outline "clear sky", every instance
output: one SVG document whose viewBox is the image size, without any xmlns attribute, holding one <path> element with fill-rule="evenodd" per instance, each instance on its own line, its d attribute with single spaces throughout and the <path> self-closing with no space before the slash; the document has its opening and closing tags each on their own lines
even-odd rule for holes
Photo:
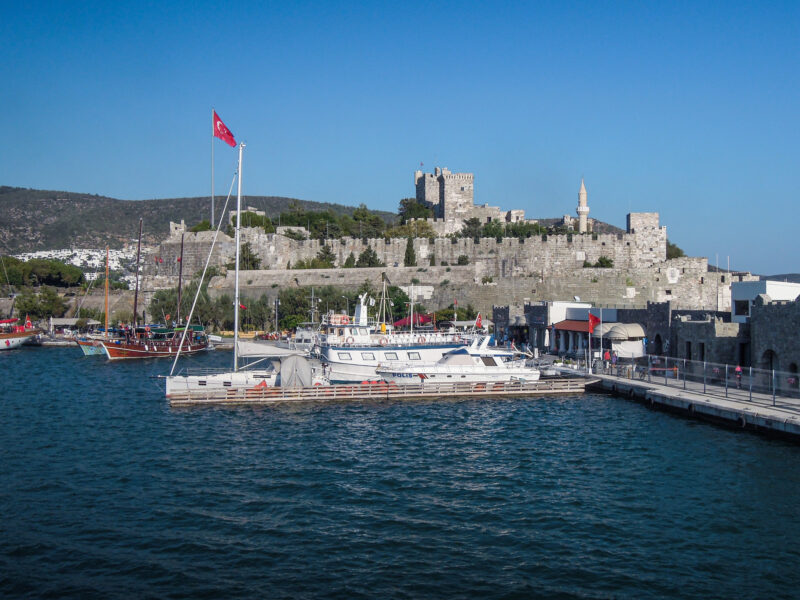
<svg viewBox="0 0 800 600">
<path fill-rule="evenodd" d="M 672 241 L 693 255 L 761 273 L 800 272 L 796 238 L 800 123 L 800 2 L 525 2 L 521 3 L 151 2 L 5 3 L 0 20 L 0 108 L 5 139 L 0 146 L 0 184 L 101 194 L 126 199 L 207 195 L 210 191 L 211 110 L 213 106 L 238 139 L 245 141 L 244 194 L 279 195 L 396 210 L 399 199 L 413 195 L 413 170 L 438 166 L 475 173 L 475 202 L 524 209 L 530 218 L 574 214 L 581 177 L 586 178 L 591 216 L 624 227 L 627 211 L 658 211 Z M 216 193 L 226 193 L 235 161 L 235 150 L 216 141 Z"/>
</svg>

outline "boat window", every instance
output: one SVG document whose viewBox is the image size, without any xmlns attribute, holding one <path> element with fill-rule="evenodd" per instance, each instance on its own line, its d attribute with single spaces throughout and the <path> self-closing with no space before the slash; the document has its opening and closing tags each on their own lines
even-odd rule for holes
<svg viewBox="0 0 800 600">
<path fill-rule="evenodd" d="M 408 352 L 409 360 L 420 360 L 420 354 L 417 352 Z"/>
<path fill-rule="evenodd" d="M 496 366 L 496 363 L 492 357 L 487 357 L 483 356 L 485 357 L 481 357 L 481 359 L 484 365 L 489 366 Z"/>
<path fill-rule="evenodd" d="M 339 352 L 337 353 L 339 361 L 340 360 L 351 360 L 351 354 L 348 352 Z"/>
<path fill-rule="evenodd" d="M 362 336 L 364 336 L 368 335 L 368 330 L 363 328 L 359 328 L 358 330 L 358 334 Z"/>
<path fill-rule="evenodd" d="M 231 387 L 232 383 L 231 381 L 224 381 L 223 384 L 223 386 Z"/>
<path fill-rule="evenodd" d="M 340 328 L 339 330 L 338 328 L 338 334 L 339 336 L 343 336 L 344 334 L 344 330 Z"/>
<path fill-rule="evenodd" d="M 206 386 L 206 381 L 204 380 L 199 380 L 198 383 L 199 386 Z"/>
<path fill-rule="evenodd" d="M 386 351 L 385 356 L 387 360 L 398 360 L 398 358 L 397 353 L 393 352 L 387 352 Z"/>
<path fill-rule="evenodd" d="M 368 352 L 365 352 L 361 353 L 361 358 L 364 360 L 375 360 L 375 357 L 373 353 Z"/>
</svg>

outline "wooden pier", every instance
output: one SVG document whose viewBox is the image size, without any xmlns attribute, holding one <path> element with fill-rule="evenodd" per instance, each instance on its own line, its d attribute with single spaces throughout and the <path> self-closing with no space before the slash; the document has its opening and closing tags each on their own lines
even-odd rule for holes
<svg viewBox="0 0 800 600">
<path fill-rule="evenodd" d="M 168 398 L 171 406 L 227 406 L 260 405 L 283 403 L 417 400 L 422 399 L 479 397 L 484 398 L 519 397 L 583 393 L 588 380 L 580 377 L 561 377 L 543 379 L 533 382 L 489 383 L 425 383 L 402 385 L 378 382 L 294 388 L 264 387 L 207 391 L 203 390 L 173 394 Z"/>
</svg>

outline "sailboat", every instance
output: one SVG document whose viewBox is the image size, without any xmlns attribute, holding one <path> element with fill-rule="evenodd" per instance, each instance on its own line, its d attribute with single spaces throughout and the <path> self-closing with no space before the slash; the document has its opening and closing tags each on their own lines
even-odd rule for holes
<svg viewBox="0 0 800 600">
<path fill-rule="evenodd" d="M 300 352 L 288 349 L 278 349 L 269 357 L 259 354 L 261 358 L 244 368 L 240 368 L 239 315 L 241 305 L 239 280 L 240 260 L 240 242 L 242 171 L 242 156 L 245 143 L 239 143 L 239 150 L 237 176 L 238 177 L 235 240 L 236 253 L 235 258 L 234 325 L 234 347 L 233 370 L 214 372 L 204 368 L 202 372 L 173 375 L 178 358 L 176 354 L 170 375 L 166 377 L 166 395 L 169 399 L 177 394 L 206 393 L 223 390 L 232 392 L 243 389 L 259 390 L 280 385 L 284 387 L 290 386 L 308 386 L 329 384 L 324 372 L 313 369 Z M 280 371 L 267 362 L 265 368 L 251 368 L 264 361 L 281 359 Z M 213 243 L 209 255 L 213 250 Z"/>
<path fill-rule="evenodd" d="M 142 226 L 142 219 L 140 219 L 139 236 L 137 252 L 136 284 L 134 298 L 134 315 L 133 330 L 127 333 L 124 339 L 99 341 L 109 360 L 121 360 L 125 359 L 174 357 L 180 353 L 191 355 L 208 349 L 208 339 L 203 328 L 199 326 L 191 326 L 187 324 L 184 328 L 152 327 L 148 325 L 138 326 L 138 313 L 139 269 L 141 248 Z"/>
</svg>

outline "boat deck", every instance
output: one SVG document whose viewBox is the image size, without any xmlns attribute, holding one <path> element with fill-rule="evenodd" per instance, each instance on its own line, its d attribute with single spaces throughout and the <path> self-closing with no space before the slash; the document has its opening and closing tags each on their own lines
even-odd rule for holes
<svg viewBox="0 0 800 600">
<path fill-rule="evenodd" d="M 389 384 L 385 382 L 293 388 L 265 387 L 245 389 L 211 390 L 196 391 L 174 394 L 168 398 L 171 406 L 191 406 L 214 405 L 221 406 L 261 405 L 282 403 L 375 401 L 473 397 L 488 398 L 519 397 L 583 393 L 586 385 L 590 380 L 574 377 L 545 378 L 535 382 L 487 383 L 425 383 L 402 385 Z"/>
</svg>

